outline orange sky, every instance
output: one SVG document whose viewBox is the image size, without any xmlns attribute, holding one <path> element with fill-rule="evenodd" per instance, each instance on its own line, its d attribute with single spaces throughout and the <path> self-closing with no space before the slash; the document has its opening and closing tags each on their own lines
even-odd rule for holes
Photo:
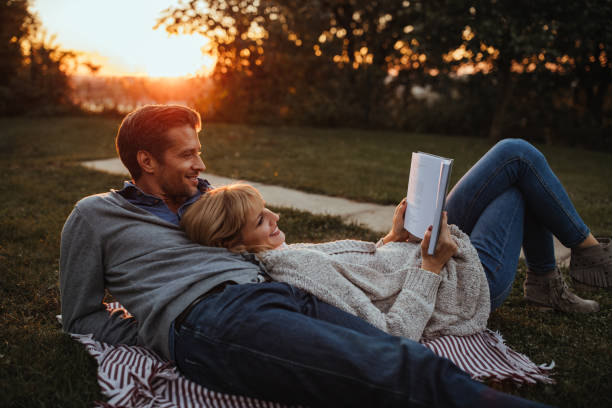
<svg viewBox="0 0 612 408">
<path fill-rule="evenodd" d="M 163 29 L 153 30 L 157 18 L 162 10 L 171 5 L 176 4 L 177 0 L 34 0 L 32 9 L 37 13 L 48 33 L 56 35 L 56 43 L 67 49 L 71 49 L 85 52 L 95 64 L 102 65 L 99 75 L 147 75 L 155 77 L 173 77 L 210 72 L 214 63 L 213 57 L 202 55 L 201 48 L 207 43 L 203 36 L 175 36 L 169 37 Z"/>
</svg>

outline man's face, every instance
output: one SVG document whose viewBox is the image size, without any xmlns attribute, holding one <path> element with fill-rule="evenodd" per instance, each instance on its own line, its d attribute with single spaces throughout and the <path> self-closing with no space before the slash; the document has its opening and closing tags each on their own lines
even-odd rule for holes
<svg viewBox="0 0 612 408">
<path fill-rule="evenodd" d="M 186 126 L 173 128 L 167 132 L 167 139 L 169 143 L 169 147 L 164 151 L 156 169 L 155 176 L 161 194 L 167 198 L 174 200 L 179 200 L 186 199 L 194 195 L 197 191 L 198 182 L 197 178 L 200 172 L 205 170 L 205 165 L 200 157 L 201 151 L 201 145 L 198 138 L 197 132 L 191 126 L 187 125 Z"/>
</svg>

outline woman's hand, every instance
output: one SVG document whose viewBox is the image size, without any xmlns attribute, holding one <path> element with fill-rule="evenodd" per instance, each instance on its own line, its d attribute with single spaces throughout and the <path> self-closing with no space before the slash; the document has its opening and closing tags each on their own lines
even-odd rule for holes
<svg viewBox="0 0 612 408">
<path fill-rule="evenodd" d="M 404 198 L 396 208 L 394 213 L 392 227 L 388 234 L 383 238 L 383 243 L 394 242 L 404 242 L 409 241 L 414 242 L 419 240 L 417 238 L 404 229 L 404 221 L 407 204 L 406 198 Z"/>
<path fill-rule="evenodd" d="M 422 269 L 438 274 L 451 257 L 457 252 L 458 247 L 454 240 L 451 237 L 447 222 L 447 214 L 445 210 L 442 217 L 440 232 L 434 253 L 434 255 L 428 255 L 427 251 L 431 237 L 432 231 L 432 226 L 429 227 L 425 234 L 424 238 L 421 243 L 422 265 Z"/>
</svg>

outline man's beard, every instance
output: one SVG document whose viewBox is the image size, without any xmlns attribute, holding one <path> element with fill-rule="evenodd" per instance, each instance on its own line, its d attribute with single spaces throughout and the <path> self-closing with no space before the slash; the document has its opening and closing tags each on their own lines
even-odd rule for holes
<svg viewBox="0 0 612 408">
<path fill-rule="evenodd" d="M 181 190 L 174 188 L 176 185 L 172 183 L 168 183 L 164 188 L 164 198 L 169 201 L 176 203 L 181 203 L 185 201 L 191 197 L 195 192 L 188 189 L 185 185 L 181 185 Z"/>
</svg>

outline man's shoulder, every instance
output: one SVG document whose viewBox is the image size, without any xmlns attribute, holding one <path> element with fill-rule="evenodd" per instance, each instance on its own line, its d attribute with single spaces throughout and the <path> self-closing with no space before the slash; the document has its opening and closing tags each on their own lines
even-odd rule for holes
<svg viewBox="0 0 612 408">
<path fill-rule="evenodd" d="M 91 195 L 84 197 L 78 201 L 75 206 L 80 209 L 84 209 L 94 207 L 101 205 L 105 205 L 109 204 L 116 203 L 120 200 L 120 196 L 113 190 L 108 192 Z"/>
<path fill-rule="evenodd" d="M 88 217 L 95 216 L 111 211 L 112 213 L 119 212 L 124 213 L 126 208 L 126 200 L 114 191 L 112 190 L 108 192 L 96 194 L 84 197 L 75 204 L 72 214 L 72 216 L 84 215 Z"/>
</svg>

